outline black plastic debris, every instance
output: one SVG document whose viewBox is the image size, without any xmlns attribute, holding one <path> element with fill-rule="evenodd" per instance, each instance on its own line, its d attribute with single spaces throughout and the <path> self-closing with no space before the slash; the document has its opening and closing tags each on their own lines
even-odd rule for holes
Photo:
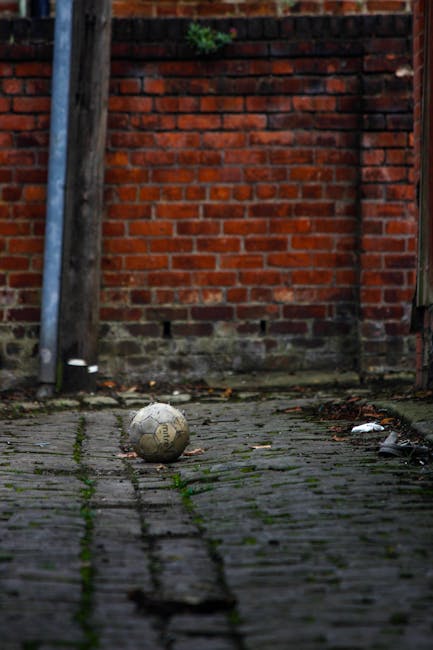
<svg viewBox="0 0 433 650">
<path fill-rule="evenodd" d="M 380 445 L 378 454 L 383 457 L 408 457 L 426 462 L 430 459 L 431 453 L 430 448 L 424 445 L 415 444 L 409 440 L 404 440 L 398 443 L 398 435 L 396 432 L 392 431 Z"/>
</svg>

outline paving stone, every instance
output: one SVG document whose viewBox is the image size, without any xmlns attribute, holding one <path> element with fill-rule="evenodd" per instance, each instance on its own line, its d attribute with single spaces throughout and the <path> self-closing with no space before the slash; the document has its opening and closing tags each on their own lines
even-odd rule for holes
<svg viewBox="0 0 433 650">
<path fill-rule="evenodd" d="M 314 420 L 298 408 L 318 401 L 317 395 L 300 399 L 269 394 L 239 402 L 186 402 L 184 408 L 191 429 L 192 447 L 203 447 L 205 454 L 182 458 L 166 467 L 122 457 L 128 412 L 116 403 L 114 408 L 29 414 L 0 424 L 0 613 L 2 624 L 2 650 L 88 647 L 90 631 L 102 650 L 285 650 L 294 646 L 301 650 L 431 650 L 433 585 L 431 530 L 433 479 L 430 467 L 410 466 L 404 459 L 380 460 L 373 439 L 332 440 L 328 422 Z"/>
</svg>

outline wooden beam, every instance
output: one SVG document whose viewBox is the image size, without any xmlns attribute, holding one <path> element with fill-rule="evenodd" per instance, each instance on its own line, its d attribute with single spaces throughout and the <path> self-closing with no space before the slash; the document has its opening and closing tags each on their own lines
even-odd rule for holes
<svg viewBox="0 0 433 650">
<path fill-rule="evenodd" d="M 433 305 L 433 170 L 433 119 L 432 115 L 433 107 L 432 101 L 433 81 L 433 11 L 429 1 L 425 5 L 424 30 L 424 53 L 422 91 L 421 140 L 420 152 L 421 156 L 420 174 L 419 209 L 418 259 L 417 292 L 417 306 L 424 307 Z"/>
<path fill-rule="evenodd" d="M 111 43 L 111 0 L 76 0 L 74 4 L 74 17 L 72 45 L 71 96 L 66 191 L 64 242 L 60 326 L 60 356 L 63 366 L 63 389 L 90 389 L 95 382 L 98 354 L 100 271 L 104 168 Z M 82 365 L 71 365 L 71 359 L 80 360 Z"/>
</svg>

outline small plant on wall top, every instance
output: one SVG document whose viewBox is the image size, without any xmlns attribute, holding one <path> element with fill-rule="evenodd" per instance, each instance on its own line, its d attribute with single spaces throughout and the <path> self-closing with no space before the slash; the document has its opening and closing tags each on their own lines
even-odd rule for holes
<svg viewBox="0 0 433 650">
<path fill-rule="evenodd" d="M 188 43 L 192 46 L 197 54 L 201 55 L 205 55 L 214 53 L 226 45 L 232 42 L 236 35 L 236 30 L 232 29 L 227 33 L 216 30 L 208 26 L 203 25 L 194 21 L 189 26 L 186 38 Z"/>
</svg>

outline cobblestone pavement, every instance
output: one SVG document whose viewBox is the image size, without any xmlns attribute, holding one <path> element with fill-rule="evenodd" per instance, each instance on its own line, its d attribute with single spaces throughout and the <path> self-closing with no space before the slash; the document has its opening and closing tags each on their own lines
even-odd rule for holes
<svg viewBox="0 0 433 650">
<path fill-rule="evenodd" d="M 192 402 L 183 406 L 192 432 L 191 447 L 204 447 L 204 454 L 185 458 L 165 467 L 119 456 L 125 443 L 126 409 L 72 410 L 48 414 L 39 413 L 1 422 L 0 494 L 0 646 L 2 650 L 93 650 L 318 650 L 432 650 L 433 561 L 433 481 L 430 467 L 408 465 L 403 459 L 380 459 L 372 439 L 356 446 L 346 437 L 333 439 L 328 422 L 320 422 L 299 409 L 300 402 L 285 395 L 239 402 Z"/>
</svg>

